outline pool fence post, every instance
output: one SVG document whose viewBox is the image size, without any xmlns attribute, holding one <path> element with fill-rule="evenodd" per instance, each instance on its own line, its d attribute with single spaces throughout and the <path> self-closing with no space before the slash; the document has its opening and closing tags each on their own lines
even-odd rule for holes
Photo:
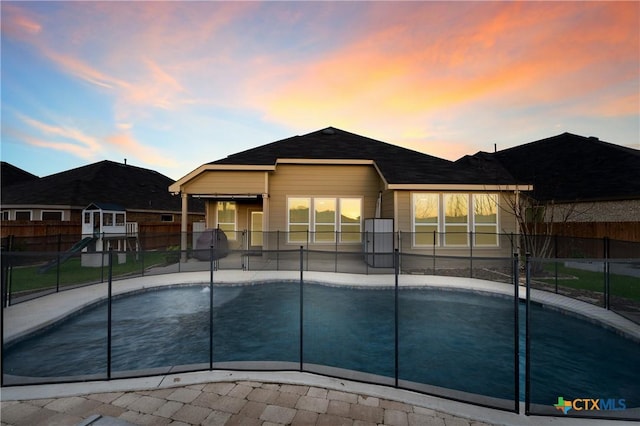
<svg viewBox="0 0 640 426">
<path fill-rule="evenodd" d="M 437 232 L 435 229 L 433 232 L 433 274 L 436 275 L 436 246 Z"/>
<path fill-rule="evenodd" d="M 558 260 L 557 262 L 558 256 L 558 236 L 556 233 L 554 236 L 554 254 L 555 260 L 554 264 L 555 282 L 555 293 L 558 294 Z"/>
<path fill-rule="evenodd" d="M 470 278 L 473 278 L 473 231 L 470 231 L 469 234 L 469 238 L 470 256 Z"/>
<path fill-rule="evenodd" d="M 513 262 L 512 267 L 513 273 L 512 277 L 514 286 L 514 411 L 519 414 L 520 379 L 519 381 L 520 374 L 519 361 L 520 356 L 519 339 L 519 261 L 517 252 L 513 252 Z"/>
<path fill-rule="evenodd" d="M 213 280 L 214 276 L 213 253 L 214 255 L 213 243 L 210 247 L 210 269 L 209 292 L 209 370 L 213 370 Z"/>
<path fill-rule="evenodd" d="M 530 302 L 531 298 L 531 284 L 530 280 L 531 276 L 531 262 L 530 260 L 531 254 L 526 252 L 525 267 L 526 273 L 525 277 L 526 283 L 526 306 L 525 329 L 525 415 L 530 415 L 530 409 L 531 379 L 531 341 L 530 328 L 531 306 Z"/>
<path fill-rule="evenodd" d="M 604 251 L 604 287 L 604 305 L 605 309 L 610 310 L 610 266 L 609 262 L 610 252 L 610 242 L 609 238 L 605 236 L 603 239 Z"/>
<path fill-rule="evenodd" d="M 61 246 L 61 235 L 59 232 L 57 240 L 57 257 L 56 278 L 56 293 L 59 292 L 60 276 L 60 267 L 61 267 L 60 263 L 61 256 L 60 258 Z"/>
<path fill-rule="evenodd" d="M 113 250 L 110 246 L 108 254 L 108 315 L 107 346 L 107 379 L 110 380 L 111 378 L 112 349 L 112 268 Z"/>
<path fill-rule="evenodd" d="M 394 361 L 394 367 L 395 387 L 397 388 L 399 384 L 399 314 L 399 304 L 398 300 L 399 292 L 399 252 L 397 248 L 394 251 L 394 274 L 395 278 L 394 295 Z"/>
<path fill-rule="evenodd" d="M 300 272 L 299 289 L 299 330 L 300 335 L 299 340 L 299 370 L 303 372 L 303 365 L 304 359 L 303 355 L 304 348 L 303 317 L 304 311 L 303 306 L 304 306 L 303 283 L 303 272 L 304 268 L 303 261 L 304 263 L 303 252 L 303 246 L 301 245 L 299 250 L 299 261 L 300 263 L 299 268 Z"/>
</svg>

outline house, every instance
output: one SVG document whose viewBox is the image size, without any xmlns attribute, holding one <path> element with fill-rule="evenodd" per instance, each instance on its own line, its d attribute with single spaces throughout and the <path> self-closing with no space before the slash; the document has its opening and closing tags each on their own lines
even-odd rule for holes
<svg viewBox="0 0 640 426">
<path fill-rule="evenodd" d="M 507 198 L 516 197 L 519 191 L 532 189 L 527 183 L 515 184 L 514 178 L 503 170 L 500 174 L 461 166 L 453 162 L 331 127 L 303 135 L 288 138 L 231 155 L 226 158 L 204 164 L 169 186 L 169 192 L 181 196 L 183 211 L 192 197 L 205 200 L 207 228 L 222 228 L 230 242 L 239 242 L 247 235 L 243 248 L 295 248 L 303 245 L 319 249 L 337 247 L 341 250 L 361 251 L 368 218 L 387 218 L 391 231 L 403 239 L 392 243 L 397 247 L 402 244 L 403 250 L 438 248 L 453 254 L 468 254 L 471 247 L 489 255 L 511 255 L 511 246 L 495 235 L 499 233 L 518 233 L 518 227 L 513 215 L 501 207 Z"/>
<path fill-rule="evenodd" d="M 168 193 L 166 189 L 174 180 L 155 171 L 126 164 L 106 160 L 40 178 L 27 176 L 23 181 L 11 184 L 3 179 L 1 196 L 2 226 L 1 230 L 3 238 L 10 236 L 20 238 L 22 248 L 32 250 L 50 250 L 65 249 L 77 242 L 81 235 L 84 221 L 83 211 L 88 205 L 105 203 L 119 205 L 126 210 L 127 223 L 146 236 L 142 245 L 146 249 L 169 245 L 170 238 L 154 241 L 153 234 L 174 234 L 178 243 L 182 213 L 180 201 Z M 189 225 L 204 220 L 204 206 L 202 200 L 192 199 L 186 209 L 185 219 Z M 3 178 L 6 170 L 13 171 L 14 167 L 3 163 Z M 52 237 L 65 236 L 62 241 Z"/>
<path fill-rule="evenodd" d="M 32 174 L 9 163 L 0 160 L 0 181 L 3 188 L 15 184 L 30 181 L 37 180 L 38 176 Z"/>
<path fill-rule="evenodd" d="M 640 151 L 602 141 L 594 137 L 586 137 L 568 133 L 562 134 L 492 153 L 481 152 L 458 160 L 459 165 L 505 170 L 519 182 L 531 183 L 534 187 L 528 194 L 533 200 L 532 206 L 538 211 L 530 213 L 529 218 L 544 220 L 554 233 L 584 237 L 609 237 L 621 239 L 640 241 Z"/>
<path fill-rule="evenodd" d="M 166 188 L 174 180 L 155 171 L 126 164 L 105 160 L 99 162 L 40 178 L 32 178 L 18 183 L 2 182 L 1 206 L 4 220 L 55 221 L 68 221 L 80 223 L 82 210 L 91 203 L 102 202 L 117 204 L 126 208 L 129 220 L 140 222 L 178 222 L 181 211 L 180 202 L 166 193 Z M 188 211 L 192 221 L 203 216 L 203 206 L 195 200 L 189 206 Z M 6 169 L 18 169 L 3 162 L 3 178 Z"/>
</svg>

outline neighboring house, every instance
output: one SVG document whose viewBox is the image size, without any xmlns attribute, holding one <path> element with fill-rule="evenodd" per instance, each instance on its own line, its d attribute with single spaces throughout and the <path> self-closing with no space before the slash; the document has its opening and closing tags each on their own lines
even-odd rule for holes
<svg viewBox="0 0 640 426">
<path fill-rule="evenodd" d="M 585 137 L 569 133 L 563 134 L 492 153 L 481 152 L 458 160 L 459 165 L 479 164 L 486 169 L 503 168 L 518 181 L 533 184 L 533 190 L 529 192 L 539 210 L 531 213 L 530 218 L 543 219 L 559 232 L 570 235 L 573 227 L 578 236 L 603 237 L 599 233 L 614 232 L 616 238 L 640 240 L 638 233 L 640 221 L 640 151 L 602 141 L 594 137 Z M 585 232 L 580 231 L 580 223 L 592 225 L 583 227 Z M 617 225 L 607 227 L 607 223 Z"/>
<path fill-rule="evenodd" d="M 14 184 L 31 181 L 39 179 L 38 176 L 32 174 L 9 163 L 0 160 L 0 181 L 3 188 Z"/>
<path fill-rule="evenodd" d="M 128 221 L 142 223 L 180 223 L 182 214 L 180 201 L 168 194 L 166 189 L 174 180 L 155 171 L 107 160 L 40 178 L 29 178 L 17 183 L 4 181 L 5 171 L 18 169 L 6 163 L 2 163 L 3 177 L 1 199 L 3 225 L 2 236 L 9 234 L 13 222 L 36 221 L 45 221 L 49 223 L 72 223 L 78 225 L 77 233 L 81 234 L 82 210 L 92 203 L 101 202 L 121 205 L 126 209 Z M 192 200 L 188 207 L 185 219 L 190 223 L 204 218 L 204 207 L 200 200 Z"/>
<path fill-rule="evenodd" d="M 232 155 L 226 158 L 202 165 L 170 186 L 168 191 L 181 196 L 184 209 L 189 198 L 203 198 L 206 202 L 206 227 L 223 229 L 230 241 L 237 241 L 249 230 L 248 247 L 276 248 L 267 236 L 277 232 L 285 235 L 278 242 L 280 248 L 294 248 L 304 245 L 319 247 L 338 247 L 342 250 L 361 250 L 369 218 L 387 218 L 393 220 L 389 230 L 403 235 L 401 243 L 404 249 L 427 249 L 434 246 L 434 232 L 443 234 L 436 236 L 435 245 L 453 254 L 469 252 L 470 247 L 488 255 L 510 255 L 511 246 L 502 239 L 495 237 L 497 233 L 517 233 L 517 225 L 513 216 L 499 206 L 519 191 L 532 189 L 529 185 L 515 185 L 513 177 L 505 172 L 498 175 L 474 168 L 462 167 L 453 162 L 330 127 L 304 135 L 292 137 Z"/>
</svg>

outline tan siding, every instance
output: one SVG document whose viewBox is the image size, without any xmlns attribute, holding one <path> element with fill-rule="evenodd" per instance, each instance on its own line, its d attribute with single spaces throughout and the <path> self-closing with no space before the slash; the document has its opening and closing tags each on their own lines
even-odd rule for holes
<svg viewBox="0 0 640 426">
<path fill-rule="evenodd" d="M 188 182 L 182 190 L 190 194 L 262 194 L 264 191 L 264 172 L 258 171 L 208 171 Z"/>
<path fill-rule="evenodd" d="M 270 211 L 269 220 L 269 230 L 286 230 L 287 212 L 287 197 L 296 196 L 303 196 L 316 197 L 320 196 L 343 197 L 363 197 L 363 219 L 374 216 L 378 193 L 382 188 L 382 183 L 375 169 L 369 165 L 356 166 L 342 165 L 279 165 L 269 178 Z"/>
<path fill-rule="evenodd" d="M 386 218 L 394 218 L 394 192 L 396 191 L 390 190 L 385 190 L 382 195 L 382 200 L 381 217 Z"/>
<path fill-rule="evenodd" d="M 411 198 L 411 191 L 397 191 L 398 215 L 397 221 L 398 223 L 397 230 L 404 232 L 413 232 L 412 225 Z"/>
</svg>

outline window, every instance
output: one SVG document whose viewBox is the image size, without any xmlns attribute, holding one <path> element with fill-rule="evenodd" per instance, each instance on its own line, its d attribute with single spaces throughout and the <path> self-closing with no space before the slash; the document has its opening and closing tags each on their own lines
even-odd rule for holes
<svg viewBox="0 0 640 426">
<path fill-rule="evenodd" d="M 468 194 L 444 194 L 444 221 L 445 245 L 469 245 L 468 236 L 469 201 Z"/>
<path fill-rule="evenodd" d="M 474 210 L 474 245 L 483 246 L 494 246 L 498 245 L 497 233 L 498 231 L 498 198 L 497 194 L 473 194 Z"/>
<path fill-rule="evenodd" d="M 42 220 L 53 220 L 62 221 L 63 217 L 63 212 L 61 211 L 42 211 L 41 214 Z"/>
<path fill-rule="evenodd" d="M 164 222 L 173 222 L 174 220 L 174 215 L 170 214 L 162 214 L 161 217 L 161 221 Z"/>
<path fill-rule="evenodd" d="M 314 242 L 323 243 L 336 243 L 336 230 L 340 231 L 340 243 L 359 243 L 361 239 L 362 219 L 362 198 L 330 198 L 320 197 L 316 198 L 300 197 L 290 197 L 288 201 L 288 220 L 289 242 L 306 242 L 308 237 L 308 231 L 314 230 Z"/>
<path fill-rule="evenodd" d="M 232 201 L 222 201 L 217 203 L 217 220 L 218 226 L 227 236 L 228 240 L 236 240 L 236 203 Z"/>
<path fill-rule="evenodd" d="M 288 224 L 289 242 L 307 242 L 307 234 L 310 228 L 310 208 L 311 202 L 310 198 L 288 198 Z"/>
<path fill-rule="evenodd" d="M 361 241 L 362 205 L 362 198 L 340 198 L 340 240 L 342 242 L 357 243 Z"/>
<path fill-rule="evenodd" d="M 15 214 L 15 220 L 19 221 L 23 220 L 27 220 L 30 221 L 31 219 L 31 211 L 16 211 Z"/>
<path fill-rule="evenodd" d="M 314 237 L 316 242 L 335 242 L 336 220 L 336 198 L 316 198 L 313 200 L 314 204 L 314 218 L 315 230 Z"/>
<path fill-rule="evenodd" d="M 418 246 L 427 245 L 434 245 L 434 232 L 439 232 L 439 194 L 431 193 L 413 193 L 413 213 L 414 221 L 413 225 L 414 237 L 414 245 Z M 435 245 L 439 245 L 439 239 L 436 234 L 435 241 Z"/>
<path fill-rule="evenodd" d="M 125 226 L 125 214 L 123 213 L 116 213 L 116 225 L 119 226 Z"/>
<path fill-rule="evenodd" d="M 113 213 L 103 213 L 103 222 L 104 226 L 113 226 Z"/>
<path fill-rule="evenodd" d="M 84 223 L 86 224 L 90 224 L 91 222 L 91 213 L 89 212 L 85 212 L 84 215 Z"/>
<path fill-rule="evenodd" d="M 1 220 L 9 220 L 9 211 L 7 210 L 1 212 Z"/>
</svg>

